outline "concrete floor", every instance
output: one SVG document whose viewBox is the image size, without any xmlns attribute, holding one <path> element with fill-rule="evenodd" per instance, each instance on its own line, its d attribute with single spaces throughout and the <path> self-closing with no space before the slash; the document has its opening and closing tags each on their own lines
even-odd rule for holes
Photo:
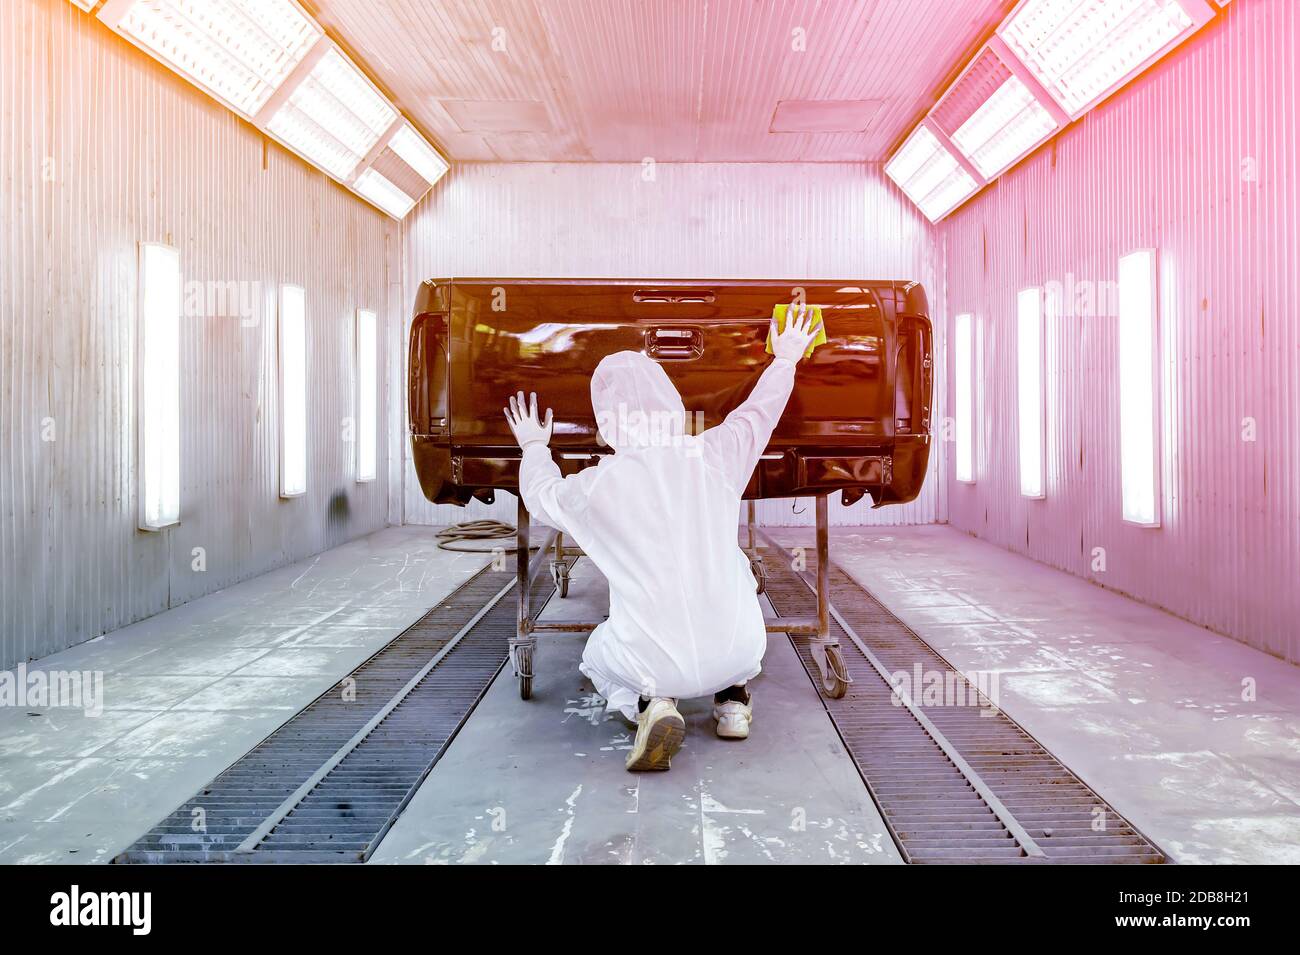
<svg viewBox="0 0 1300 955">
<path fill-rule="evenodd" d="M 391 528 L 200 599 L 29 665 L 48 671 L 102 671 L 105 701 L 102 715 L 90 717 L 75 709 L 0 707 L 0 862 L 106 862 L 336 681 L 413 622 L 483 565 L 478 555 L 453 555 L 433 547 L 429 528 Z"/>
<path fill-rule="evenodd" d="M 620 716 L 607 716 L 589 681 L 577 671 L 586 635 L 544 636 L 537 655 L 533 699 L 522 702 L 509 672 L 495 684 L 374 856 L 375 862 L 590 863 L 901 863 L 901 858 L 786 635 L 770 635 L 764 671 L 750 686 L 756 706 L 752 737 L 744 742 L 718 740 L 711 715 L 711 699 L 682 701 L 688 736 L 668 773 L 628 774 L 623 765 L 632 741 L 631 726 Z M 592 564 L 584 559 L 575 566 L 568 599 L 551 599 L 543 619 L 600 620 L 607 614 L 607 584 Z"/>
<path fill-rule="evenodd" d="M 1088 582 L 982 542 L 942 524 L 906 528 L 838 529 L 831 540 L 834 559 L 961 671 L 997 674 L 1001 707 L 1173 857 L 1183 863 L 1300 863 L 1300 668 Z M 777 533 L 782 542 L 808 541 L 808 534 Z M 1253 680 L 1256 699 L 1243 700 L 1243 680 Z"/>
<path fill-rule="evenodd" d="M 997 673 L 1001 707 L 1181 862 L 1300 862 L 1300 670 L 1250 648 L 941 526 L 882 529 L 836 529 L 831 543 L 836 560 L 962 670 Z M 392 528 L 181 607 L 39 662 L 40 669 L 103 672 L 106 704 L 98 717 L 67 709 L 0 707 L 0 862 L 104 862 L 478 569 L 483 559 L 437 551 L 429 528 Z M 375 855 L 377 862 L 534 861 L 728 862 L 759 861 L 892 862 L 898 857 L 785 637 L 773 637 L 757 693 L 755 736 L 741 744 L 714 739 L 705 702 L 688 705 L 689 742 L 668 774 L 633 777 L 621 770 L 627 730 L 619 719 L 602 720 L 576 667 L 582 638 L 551 637 L 542 645 L 534 701 L 520 702 L 510 675 L 500 678 Z M 597 574 L 584 563 L 562 612 L 588 614 L 604 599 Z M 1242 700 L 1245 678 L 1255 681 L 1257 700 Z M 783 540 L 808 542 L 808 532 L 781 532 Z"/>
</svg>

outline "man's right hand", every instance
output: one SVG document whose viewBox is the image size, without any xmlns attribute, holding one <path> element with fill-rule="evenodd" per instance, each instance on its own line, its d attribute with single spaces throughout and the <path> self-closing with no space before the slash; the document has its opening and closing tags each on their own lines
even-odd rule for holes
<svg viewBox="0 0 1300 955">
<path fill-rule="evenodd" d="M 792 303 L 787 310 L 784 329 L 778 333 L 775 318 L 771 322 L 771 331 L 773 338 L 773 353 L 775 358 L 788 360 L 795 365 L 802 358 L 809 345 L 822 329 L 822 321 L 812 325 L 813 310 L 806 304 Z"/>
<path fill-rule="evenodd" d="M 534 391 L 531 395 L 531 405 L 526 401 L 524 393 L 520 391 L 509 399 L 509 407 L 503 410 L 507 419 L 508 424 L 521 448 L 526 448 L 529 444 L 538 443 L 549 445 L 553 429 L 553 420 L 552 409 L 547 407 L 544 420 L 539 415 L 537 395 Z"/>
</svg>

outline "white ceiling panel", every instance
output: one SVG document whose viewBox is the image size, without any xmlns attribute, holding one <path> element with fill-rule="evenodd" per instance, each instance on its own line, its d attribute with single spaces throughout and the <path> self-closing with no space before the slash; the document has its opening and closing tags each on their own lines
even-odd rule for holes
<svg viewBox="0 0 1300 955">
<path fill-rule="evenodd" d="M 457 160 L 550 161 L 829 161 L 880 160 L 931 104 L 944 81 L 1011 7 L 1009 0 L 310 0 L 305 4 L 391 94 L 400 107 Z M 793 103 L 803 122 L 773 122 L 782 103 Z"/>
</svg>

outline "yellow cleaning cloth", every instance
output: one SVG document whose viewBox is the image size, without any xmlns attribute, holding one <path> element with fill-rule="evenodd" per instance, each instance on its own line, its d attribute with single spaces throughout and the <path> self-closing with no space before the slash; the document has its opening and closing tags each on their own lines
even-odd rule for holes
<svg viewBox="0 0 1300 955">
<path fill-rule="evenodd" d="M 809 357 L 817 347 L 827 342 L 826 333 L 824 323 L 804 353 L 805 358 Z M 783 304 L 774 306 L 773 317 L 776 323 L 778 333 L 784 329 L 788 305 Z M 810 305 L 812 313 L 811 326 L 815 328 L 822 320 L 822 306 Z M 773 353 L 773 338 L 770 328 L 766 343 L 766 350 L 769 354 Z"/>
</svg>

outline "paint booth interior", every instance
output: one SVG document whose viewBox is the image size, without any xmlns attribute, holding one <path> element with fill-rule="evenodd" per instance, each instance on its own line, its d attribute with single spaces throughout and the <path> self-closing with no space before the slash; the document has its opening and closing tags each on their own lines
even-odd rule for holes
<svg viewBox="0 0 1300 955">
<path fill-rule="evenodd" d="M 1300 382 L 1299 5 L 1286 0 L 972 0 L 721 2 L 561 0 L 8 0 L 0 6 L 0 316 L 0 863 L 467 862 L 555 863 L 1300 862 Z M 792 396 L 739 504 L 736 545 L 749 561 L 768 636 L 748 740 L 720 739 L 710 697 L 678 701 L 686 738 L 667 773 L 626 772 L 638 729 L 611 711 L 579 664 L 593 628 L 610 614 L 609 583 L 589 553 L 519 504 L 520 452 L 501 410 L 517 389 L 555 407 L 553 462 L 573 478 L 610 456 L 594 421 L 587 383 L 602 356 L 624 348 L 651 358 L 683 392 L 692 441 L 739 406 L 766 366 L 771 310 L 794 301 L 819 306 L 829 340 L 796 365 Z M 649 543 L 674 519 L 669 505 L 641 530 Z"/>
</svg>

